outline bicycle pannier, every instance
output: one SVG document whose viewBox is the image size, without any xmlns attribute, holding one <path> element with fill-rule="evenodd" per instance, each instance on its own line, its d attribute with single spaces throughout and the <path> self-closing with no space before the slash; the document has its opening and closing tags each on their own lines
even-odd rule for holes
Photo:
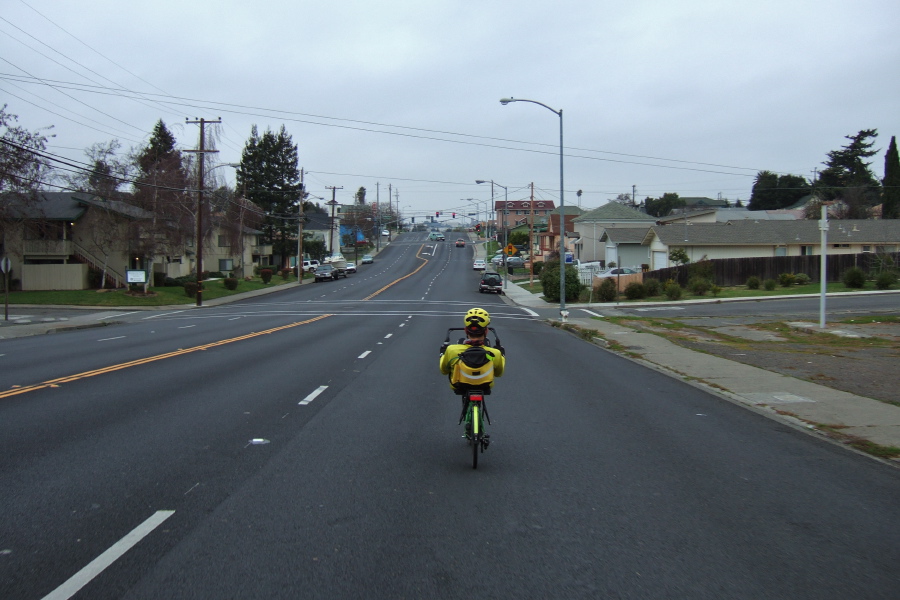
<svg viewBox="0 0 900 600">
<path fill-rule="evenodd" d="M 493 363 L 489 354 L 483 347 L 474 346 L 467 349 L 459 354 L 451 372 L 450 380 L 452 385 L 463 384 L 474 386 L 491 386 L 494 376 Z"/>
</svg>

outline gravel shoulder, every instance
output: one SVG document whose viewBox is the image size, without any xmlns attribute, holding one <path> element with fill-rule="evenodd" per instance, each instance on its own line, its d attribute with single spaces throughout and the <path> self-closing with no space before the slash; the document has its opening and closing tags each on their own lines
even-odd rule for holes
<svg viewBox="0 0 900 600">
<path fill-rule="evenodd" d="M 829 330 L 840 330 L 841 334 L 820 332 L 779 322 L 764 322 L 710 326 L 706 318 L 690 319 L 663 319 L 629 320 L 628 326 L 666 336 L 668 340 L 690 350 L 699 351 L 847 392 L 900 406 L 900 387 L 897 376 L 897 367 L 900 363 L 900 323 L 848 324 L 831 324 Z"/>
</svg>

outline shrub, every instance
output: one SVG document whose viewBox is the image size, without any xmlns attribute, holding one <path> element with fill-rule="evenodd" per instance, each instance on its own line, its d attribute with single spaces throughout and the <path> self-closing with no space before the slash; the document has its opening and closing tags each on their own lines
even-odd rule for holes
<svg viewBox="0 0 900 600">
<path fill-rule="evenodd" d="M 811 278 L 807 274 L 803 273 L 799 273 L 795 275 L 796 283 L 799 285 L 807 285 L 811 282 Z"/>
<path fill-rule="evenodd" d="M 261 269 L 259 273 L 263 283 L 268 284 L 271 280 L 274 272 L 270 269 L 266 268 L 267 269 Z"/>
<path fill-rule="evenodd" d="M 560 271 L 558 262 L 552 262 L 547 264 L 541 273 L 540 278 L 544 295 L 551 302 L 559 302 Z M 565 267 L 565 285 L 566 301 L 575 301 L 578 299 L 583 286 L 580 281 L 577 270 L 572 266 Z"/>
<path fill-rule="evenodd" d="M 286 269 L 280 269 L 280 274 L 283 280 L 287 280 L 291 274 L 291 269 L 284 268 Z"/>
<path fill-rule="evenodd" d="M 533 272 L 535 276 L 539 276 L 541 273 L 543 269 L 545 263 L 543 261 L 541 262 L 534 262 L 533 265 Z"/>
<path fill-rule="evenodd" d="M 195 298 L 199 289 L 199 284 L 195 282 L 186 282 L 184 285 L 186 295 L 190 298 Z"/>
<path fill-rule="evenodd" d="M 778 283 L 773 279 L 768 279 L 764 281 L 763 285 L 765 290 L 770 291 L 776 290 L 775 289 Z"/>
<path fill-rule="evenodd" d="M 752 276 L 747 279 L 746 285 L 748 289 L 755 290 L 759 289 L 761 282 L 758 276 Z"/>
<path fill-rule="evenodd" d="M 878 275 L 875 281 L 876 288 L 880 290 L 885 290 L 890 289 L 893 285 L 897 283 L 898 278 L 896 274 L 888 271 L 884 271 Z"/>
<path fill-rule="evenodd" d="M 781 273 L 778 278 L 779 284 L 783 287 L 790 287 L 794 285 L 796 278 L 794 274 L 790 273 Z"/>
<path fill-rule="evenodd" d="M 659 296 L 662 292 L 662 285 L 660 281 L 656 279 L 648 279 L 644 281 L 644 285 L 647 297 L 652 297 Z"/>
<path fill-rule="evenodd" d="M 152 277 L 152 287 L 163 287 L 166 285 L 166 281 L 167 277 L 165 273 L 159 272 L 153 272 Z"/>
<path fill-rule="evenodd" d="M 708 259 L 702 259 L 695 263 L 689 264 L 688 268 L 688 272 L 691 278 L 699 278 L 706 279 L 711 285 L 714 280 L 714 269 L 713 262 Z"/>
<path fill-rule="evenodd" d="M 842 282 L 847 288 L 860 289 L 865 286 L 866 276 L 864 271 L 858 267 L 851 267 L 844 272 L 842 276 Z"/>
<path fill-rule="evenodd" d="M 237 289 L 238 285 L 238 279 L 231 277 L 224 279 L 224 285 L 226 289 L 233 291 Z"/>
<path fill-rule="evenodd" d="M 640 282 L 631 282 L 624 288 L 624 295 L 631 300 L 637 300 L 645 298 L 647 294 L 644 284 Z"/>
<path fill-rule="evenodd" d="M 90 267 L 88 269 L 88 285 L 90 289 L 98 289 L 102 287 L 102 270 Z"/>
<path fill-rule="evenodd" d="M 616 300 L 618 293 L 616 282 L 611 278 L 603 278 L 596 289 L 598 298 L 602 302 L 611 302 Z"/>
<path fill-rule="evenodd" d="M 722 289 L 720 286 L 713 284 L 710 288 L 710 292 L 716 297 L 721 293 Z"/>
<path fill-rule="evenodd" d="M 163 287 L 176 287 L 183 286 L 183 283 L 179 282 L 174 278 L 166 276 L 163 282 Z"/>
<path fill-rule="evenodd" d="M 672 282 L 666 285 L 665 290 L 665 295 L 671 300 L 678 300 L 682 298 L 683 292 L 681 286 L 677 283 Z"/>
<path fill-rule="evenodd" d="M 206 272 L 204 278 L 204 279 L 215 278 L 221 279 L 226 277 L 225 276 L 221 271 L 215 271 L 213 272 Z"/>
<path fill-rule="evenodd" d="M 710 288 L 712 284 L 710 280 L 699 276 L 696 276 L 691 278 L 688 284 L 688 288 L 690 289 L 692 294 L 699 296 L 703 296 Z"/>
</svg>

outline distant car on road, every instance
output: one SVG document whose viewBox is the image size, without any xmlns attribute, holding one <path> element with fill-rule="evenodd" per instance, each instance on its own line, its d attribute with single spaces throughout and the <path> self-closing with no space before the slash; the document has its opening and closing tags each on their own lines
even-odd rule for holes
<svg viewBox="0 0 900 600">
<path fill-rule="evenodd" d="M 473 265 L 473 270 L 479 270 L 484 271 L 486 268 L 486 262 L 482 259 L 475 259 Z"/>
<path fill-rule="evenodd" d="M 608 269 L 594 276 L 598 278 L 603 278 L 616 277 L 617 275 L 634 274 L 640 272 L 634 269 L 626 268 L 618 268 L 614 268 Z"/>
<path fill-rule="evenodd" d="M 347 262 L 347 265 L 345 271 L 348 273 L 356 273 L 357 271 L 356 263 L 354 262 Z"/>
<path fill-rule="evenodd" d="M 455 243 L 456 247 L 465 247 L 465 240 L 462 238 L 458 238 Z"/>
<path fill-rule="evenodd" d="M 382 230 L 381 235 L 384 236 L 389 236 L 390 234 L 389 230 L 385 229 L 386 230 Z"/>
<path fill-rule="evenodd" d="M 331 264 L 322 264 L 315 268 L 314 274 L 315 282 L 323 281 L 329 279 L 338 279 L 338 273 Z"/>
<path fill-rule="evenodd" d="M 373 257 L 367 254 L 362 257 L 361 262 L 363 264 L 372 264 L 373 262 Z"/>
<path fill-rule="evenodd" d="M 479 286 L 479 293 L 494 293 L 503 294 L 501 277 L 498 273 L 486 271 L 482 274 Z"/>
</svg>

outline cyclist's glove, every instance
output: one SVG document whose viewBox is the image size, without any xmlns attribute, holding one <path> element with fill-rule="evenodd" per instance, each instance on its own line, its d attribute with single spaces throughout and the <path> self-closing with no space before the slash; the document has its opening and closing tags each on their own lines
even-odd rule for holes
<svg viewBox="0 0 900 600">
<path fill-rule="evenodd" d="M 446 342 L 442 344 L 440 350 L 440 354 L 443 355 L 446 351 L 449 345 L 449 342 Z"/>
<path fill-rule="evenodd" d="M 501 345 L 497 345 L 496 348 L 500 350 L 501 354 L 501 355 L 505 356 L 505 348 Z"/>
</svg>

